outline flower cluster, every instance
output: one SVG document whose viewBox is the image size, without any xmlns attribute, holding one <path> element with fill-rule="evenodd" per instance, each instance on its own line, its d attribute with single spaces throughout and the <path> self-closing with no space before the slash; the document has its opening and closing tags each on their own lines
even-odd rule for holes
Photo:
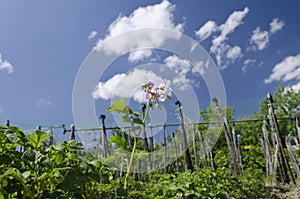
<svg viewBox="0 0 300 199">
<path fill-rule="evenodd" d="M 158 107 L 161 107 L 159 102 L 161 101 L 165 101 L 166 99 L 170 99 L 171 97 L 171 92 L 172 92 L 171 88 L 164 84 L 155 85 L 153 82 L 150 81 L 142 85 L 142 89 L 144 92 L 147 100 L 152 101 L 156 101 Z"/>
</svg>

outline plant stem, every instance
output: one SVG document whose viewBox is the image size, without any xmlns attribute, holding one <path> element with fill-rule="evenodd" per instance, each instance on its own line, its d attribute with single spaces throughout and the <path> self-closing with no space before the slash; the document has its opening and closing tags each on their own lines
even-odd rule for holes
<svg viewBox="0 0 300 199">
<path fill-rule="evenodd" d="M 145 126 L 146 119 L 149 113 L 150 105 L 151 101 L 150 103 L 150 99 L 147 104 L 146 110 L 143 120 L 143 126 Z"/>
<path fill-rule="evenodd" d="M 131 171 L 132 164 L 135 151 L 137 143 L 137 139 L 135 134 L 134 137 L 134 143 L 131 155 L 130 160 L 128 167 L 126 177 L 125 175 L 124 189 L 126 189 L 128 184 L 128 181 Z"/>
<path fill-rule="evenodd" d="M 131 171 L 132 164 L 133 162 L 134 154 L 136 149 L 137 143 L 137 139 L 135 133 L 134 136 L 134 144 L 132 150 L 130 159 L 127 171 L 125 178 L 124 184 L 124 188 L 126 191 L 128 184 L 129 178 Z M 143 119 L 143 126 L 145 126 L 146 119 L 149 113 L 150 103 L 150 99 L 147 104 L 146 111 L 146 112 Z"/>
</svg>

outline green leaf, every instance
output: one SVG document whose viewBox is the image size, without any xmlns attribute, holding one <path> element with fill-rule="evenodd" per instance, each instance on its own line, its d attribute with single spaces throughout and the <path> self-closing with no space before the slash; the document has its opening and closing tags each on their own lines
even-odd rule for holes
<svg viewBox="0 0 300 199">
<path fill-rule="evenodd" d="M 123 115 L 120 119 L 120 123 L 121 122 L 131 123 L 132 121 L 130 117 L 126 115 L 124 117 Z"/>
<path fill-rule="evenodd" d="M 140 112 L 133 112 L 134 116 L 138 117 L 139 115 L 140 117 Z"/>
<path fill-rule="evenodd" d="M 124 149 L 126 149 L 128 147 L 127 142 L 128 141 L 124 138 L 120 136 L 113 136 L 109 138 L 109 141 L 116 144 L 117 146 L 118 147 Z"/>
<path fill-rule="evenodd" d="M 55 157 L 55 160 L 56 164 L 60 164 L 63 159 L 63 156 L 61 152 L 58 152 Z"/>
<path fill-rule="evenodd" d="M 144 125 L 143 121 L 139 118 L 134 118 L 133 121 L 136 125 L 137 124 Z"/>
<path fill-rule="evenodd" d="M 124 113 L 126 106 L 126 105 L 123 98 L 120 98 L 119 101 L 113 101 L 111 107 L 110 106 L 107 110 L 107 112 L 111 112 Z"/>
<path fill-rule="evenodd" d="M 38 149 L 39 148 L 43 145 L 45 140 L 50 137 L 50 135 L 42 131 L 38 130 L 36 130 L 34 134 L 27 135 L 27 137 L 30 141 L 29 143 L 34 149 Z"/>
</svg>

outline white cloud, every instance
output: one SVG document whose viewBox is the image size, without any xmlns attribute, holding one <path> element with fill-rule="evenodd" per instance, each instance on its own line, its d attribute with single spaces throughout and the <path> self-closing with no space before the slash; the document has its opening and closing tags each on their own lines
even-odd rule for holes
<svg viewBox="0 0 300 199">
<path fill-rule="evenodd" d="M 282 29 L 284 26 L 284 22 L 279 20 L 278 18 L 274 18 L 270 24 L 270 29 L 269 31 L 263 30 L 259 27 L 252 31 L 252 35 L 250 39 L 250 42 L 251 46 L 247 49 L 255 51 L 258 50 L 263 50 L 268 47 L 270 40 L 270 36 L 275 33 Z"/>
<path fill-rule="evenodd" d="M 90 40 L 94 38 L 96 38 L 94 37 L 98 34 L 97 33 L 96 31 L 92 31 L 92 33 L 91 31 L 88 37 L 88 40 Z"/>
<path fill-rule="evenodd" d="M 174 55 L 167 57 L 164 61 L 165 65 L 176 72 L 176 73 L 181 75 L 184 76 L 191 70 L 192 66 L 188 60 L 184 59 L 181 58 L 175 55 Z"/>
<path fill-rule="evenodd" d="M 0 52 L 0 71 L 2 70 L 8 72 L 6 73 L 11 74 L 14 70 L 14 69 L 13 65 L 6 60 L 2 60 L 2 56 Z"/>
<path fill-rule="evenodd" d="M 112 53 L 120 55 L 131 50 L 134 50 L 146 44 L 154 48 L 158 48 L 165 40 L 175 36 L 160 33 L 155 34 L 151 34 L 146 30 L 141 34 L 129 34 L 123 37 L 120 37 L 118 41 L 115 41 L 115 45 L 104 46 L 104 41 L 118 34 L 137 29 L 148 28 L 159 28 L 170 29 L 182 32 L 183 30 L 183 24 L 175 24 L 173 21 L 173 13 L 175 9 L 175 5 L 172 5 L 169 1 L 164 0 L 159 4 L 152 5 L 144 7 L 140 7 L 135 10 L 128 16 L 124 16 L 120 15 L 115 21 L 110 24 L 107 35 L 103 40 L 99 40 L 97 44 L 94 49 L 97 50 L 103 50 L 108 53 Z M 138 57 L 143 58 L 147 57 L 149 55 L 149 51 L 141 51 L 138 56 L 132 54 L 130 58 L 134 57 L 137 59 L 130 59 L 136 63 Z M 143 56 L 143 52 L 147 53 Z M 138 52 L 132 52 L 136 54 Z"/>
<path fill-rule="evenodd" d="M 235 46 L 231 48 L 227 51 L 227 58 L 231 60 L 233 61 L 231 62 L 235 62 L 235 61 L 243 56 L 243 54 L 240 47 L 239 46 Z"/>
<path fill-rule="evenodd" d="M 189 61 L 185 59 L 179 57 L 175 55 L 173 55 L 168 57 L 164 60 L 164 62 L 166 67 L 167 67 L 174 71 L 177 75 L 172 79 L 172 83 L 181 90 L 185 90 L 188 89 L 189 84 L 193 83 L 191 82 L 193 81 L 187 78 L 187 74 L 193 70 L 193 67 Z"/>
<path fill-rule="evenodd" d="M 300 78 L 300 54 L 297 54 L 299 55 L 285 57 L 283 61 L 275 65 L 272 71 L 272 73 L 268 78 L 264 80 L 266 84 L 276 81 L 281 81 L 285 82 L 296 79 L 297 80 L 299 80 Z"/>
<path fill-rule="evenodd" d="M 218 26 L 217 26 L 216 22 L 215 22 L 211 20 L 210 20 L 206 22 L 203 26 L 199 28 L 199 30 L 195 32 L 196 36 L 201 40 L 199 41 L 202 41 L 206 39 L 212 35 L 212 33 L 216 32 L 218 30 Z"/>
<path fill-rule="evenodd" d="M 279 20 L 278 18 L 274 18 L 270 24 L 270 33 L 272 34 L 277 32 L 283 28 L 285 24 L 284 23 L 284 22 Z"/>
<path fill-rule="evenodd" d="M 124 73 L 115 75 L 111 78 L 105 82 L 99 82 L 98 86 L 97 86 L 91 96 L 95 99 L 109 99 L 117 97 L 126 98 L 133 97 L 134 100 L 140 103 L 145 101 L 144 95 L 141 90 L 141 85 L 148 81 L 152 81 L 158 83 L 163 82 L 170 86 L 170 80 L 163 79 L 163 78 L 155 74 L 154 72 L 145 70 L 135 69 L 133 71 L 127 74 Z"/>
<path fill-rule="evenodd" d="M 184 76 L 180 75 L 177 75 L 179 76 L 175 76 L 172 80 L 172 84 L 173 83 L 175 87 L 179 88 L 179 90 L 186 90 L 188 89 L 191 82 L 192 81 Z"/>
<path fill-rule="evenodd" d="M 41 98 L 36 102 L 36 105 L 40 107 L 41 106 L 45 106 L 46 105 L 47 106 L 53 104 L 51 102 L 45 99 Z"/>
<path fill-rule="evenodd" d="M 250 44 L 251 42 L 253 48 L 255 49 L 253 50 L 259 49 L 257 50 L 262 50 L 266 48 L 268 46 L 269 42 L 269 33 L 266 31 L 262 31 L 258 26 L 252 33 L 251 39 L 250 40 Z"/>
<path fill-rule="evenodd" d="M 225 23 L 219 26 L 219 30 L 221 31 L 221 34 L 217 37 L 214 38 L 212 42 L 213 44 L 210 50 L 212 51 L 210 52 L 216 52 L 218 48 L 222 45 L 223 42 L 228 39 L 228 35 L 231 33 L 233 33 L 236 28 L 242 24 L 243 24 L 243 18 L 248 14 L 249 10 L 246 6 L 243 11 L 234 11 L 227 19 Z"/>
<path fill-rule="evenodd" d="M 150 57 L 152 54 L 152 50 L 148 49 L 144 49 L 142 50 L 138 50 L 134 51 L 129 54 L 128 61 L 129 61 L 134 63 L 139 61 L 140 60 L 144 60 L 146 58 Z"/>
<path fill-rule="evenodd" d="M 192 73 L 201 73 L 199 74 L 204 75 L 206 70 L 209 69 L 210 61 L 211 60 L 207 59 L 206 62 L 202 61 L 200 61 L 196 63 L 195 64 L 192 70 Z"/>
<path fill-rule="evenodd" d="M 211 21 L 208 22 L 197 31 L 196 34 L 199 38 L 203 40 L 207 38 L 212 34 L 215 32 L 219 31 L 220 33 L 219 35 L 214 37 L 212 41 L 212 45 L 210 49 L 211 53 L 215 54 L 216 58 L 218 64 L 220 69 L 225 69 L 228 65 L 230 63 L 234 63 L 238 58 L 242 57 L 241 47 L 237 46 L 231 47 L 230 45 L 226 44 L 226 40 L 228 40 L 228 35 L 232 33 L 236 30 L 236 28 L 243 24 L 243 20 L 246 15 L 248 14 L 249 10 L 246 6 L 243 11 L 234 11 L 234 12 L 230 14 L 225 23 L 220 25 L 221 26 L 216 26 L 216 22 Z"/>
<path fill-rule="evenodd" d="M 243 74 L 245 74 L 249 67 L 255 66 L 254 65 L 257 61 L 255 59 L 251 59 L 249 58 L 247 59 L 243 62 L 242 70 Z"/>
</svg>

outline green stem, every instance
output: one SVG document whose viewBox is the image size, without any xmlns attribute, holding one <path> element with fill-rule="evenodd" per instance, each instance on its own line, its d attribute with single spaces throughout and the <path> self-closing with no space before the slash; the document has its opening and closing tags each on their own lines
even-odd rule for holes
<svg viewBox="0 0 300 199">
<path fill-rule="evenodd" d="M 146 119 L 149 113 L 150 105 L 151 101 L 150 103 L 150 99 L 147 104 L 146 110 L 143 120 L 143 126 L 145 126 Z"/>
<path fill-rule="evenodd" d="M 125 175 L 124 187 L 125 191 L 127 189 L 129 178 L 131 172 L 132 162 L 133 164 L 134 154 L 136 149 L 137 143 L 137 139 L 135 134 L 134 136 L 134 144 L 132 150 L 130 159 L 129 164 L 127 170 L 126 177 Z M 147 104 L 146 110 L 143 120 L 143 128 L 145 125 L 146 119 L 149 113 L 150 103 L 150 99 Z"/>
<path fill-rule="evenodd" d="M 131 171 L 132 163 L 133 163 L 133 159 L 137 143 L 136 135 L 134 135 L 134 143 L 131 155 L 130 160 L 128 167 L 126 177 L 125 175 L 124 189 L 127 189 L 128 182 Z"/>
</svg>

